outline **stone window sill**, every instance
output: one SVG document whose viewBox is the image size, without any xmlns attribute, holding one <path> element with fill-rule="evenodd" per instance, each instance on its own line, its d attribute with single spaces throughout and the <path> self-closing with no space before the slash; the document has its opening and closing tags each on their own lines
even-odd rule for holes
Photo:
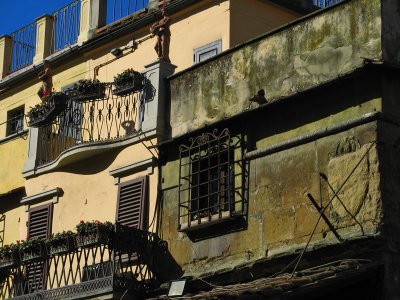
<svg viewBox="0 0 400 300">
<path fill-rule="evenodd" d="M 232 215 L 229 211 L 225 211 L 221 213 L 221 217 L 220 218 L 219 214 L 215 214 L 210 217 L 204 217 L 200 219 L 200 224 L 197 219 L 192 221 L 191 220 L 190 225 L 187 223 L 180 224 L 180 227 L 179 232 L 189 232 L 202 229 L 208 227 L 238 219 L 239 218 L 243 218 L 243 215 L 234 212 Z"/>
</svg>

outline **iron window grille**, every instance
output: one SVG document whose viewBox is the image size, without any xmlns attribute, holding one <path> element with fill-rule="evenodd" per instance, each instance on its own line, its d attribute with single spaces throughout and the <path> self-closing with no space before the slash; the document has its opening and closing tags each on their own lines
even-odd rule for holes
<svg viewBox="0 0 400 300">
<path fill-rule="evenodd" d="M 24 128 L 24 106 L 22 106 L 8 112 L 7 117 L 7 136 L 14 134 L 20 133 Z"/>
<path fill-rule="evenodd" d="M 180 153 L 179 176 L 179 225 L 178 230 L 184 231 L 204 225 L 218 222 L 235 217 L 244 215 L 247 207 L 243 191 L 244 186 L 242 158 L 243 156 L 241 138 L 237 137 L 231 137 L 228 129 L 224 129 L 219 135 L 217 129 L 210 133 L 204 133 L 194 139 L 190 139 L 189 145 L 181 145 L 179 149 Z"/>
</svg>

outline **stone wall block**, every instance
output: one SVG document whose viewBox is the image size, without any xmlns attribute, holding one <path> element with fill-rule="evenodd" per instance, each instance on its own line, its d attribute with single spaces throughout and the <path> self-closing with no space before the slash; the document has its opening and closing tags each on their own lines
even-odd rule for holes
<svg viewBox="0 0 400 300">
<path fill-rule="evenodd" d="M 294 238 L 295 230 L 295 212 L 294 208 L 286 208 L 284 209 L 272 209 L 268 210 L 263 213 L 263 232 L 265 244 L 267 246 L 274 243 L 290 240 Z"/>
</svg>

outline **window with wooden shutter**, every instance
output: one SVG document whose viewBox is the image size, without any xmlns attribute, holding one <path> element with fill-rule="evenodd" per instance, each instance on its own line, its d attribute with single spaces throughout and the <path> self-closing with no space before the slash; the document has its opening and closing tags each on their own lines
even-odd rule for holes
<svg viewBox="0 0 400 300">
<path fill-rule="evenodd" d="M 28 235 L 30 239 L 34 238 L 45 239 L 49 237 L 51 233 L 52 217 L 52 204 L 48 204 L 30 209 L 29 213 L 28 224 Z M 43 290 L 46 285 L 46 262 L 42 261 L 37 261 L 39 262 L 30 263 L 27 268 L 27 272 L 26 275 L 28 282 L 30 292 L 39 290 Z"/>
<path fill-rule="evenodd" d="M 52 203 L 48 205 L 45 205 L 38 207 L 30 209 L 29 213 L 28 226 L 28 236 L 31 238 L 36 238 L 45 239 L 49 237 L 51 233 L 52 208 Z"/>
<path fill-rule="evenodd" d="M 148 176 L 144 176 L 136 179 L 119 184 L 118 191 L 118 201 L 117 206 L 116 221 L 123 225 L 141 229 L 146 229 L 147 223 L 146 212 L 147 208 L 148 196 Z"/>
</svg>

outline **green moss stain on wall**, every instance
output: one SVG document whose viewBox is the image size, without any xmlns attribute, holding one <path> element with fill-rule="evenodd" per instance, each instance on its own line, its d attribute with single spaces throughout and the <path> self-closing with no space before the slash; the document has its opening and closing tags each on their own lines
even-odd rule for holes
<svg viewBox="0 0 400 300">
<path fill-rule="evenodd" d="M 283 97 L 289 96 L 329 81 L 353 71 L 363 65 L 363 57 L 377 59 L 381 58 L 381 33 L 380 0 L 355 0 L 313 17 L 254 42 L 182 74 L 171 80 L 171 96 L 172 114 L 171 118 L 172 134 L 175 137 L 196 129 L 242 112 L 249 107 L 249 98 L 257 93 L 259 89 L 264 89 L 268 100 L 275 101 Z"/>
<path fill-rule="evenodd" d="M 191 241 L 186 234 L 178 232 L 178 186 L 179 160 L 172 159 L 162 168 L 163 184 L 163 206 L 161 228 L 162 238 L 167 241 L 172 255 L 183 268 L 187 275 L 201 276 L 213 271 L 231 268 L 263 258 L 273 258 L 279 255 L 287 255 L 301 250 L 317 222 L 319 214 L 308 198 L 308 192 L 318 201 L 322 201 L 326 205 L 333 193 L 320 177 L 319 172 L 326 174 L 333 187 L 337 189 L 358 162 L 362 160 L 354 175 L 350 177 L 348 184 L 344 186 L 339 195 L 342 201 L 357 219 L 358 223 L 348 215 L 339 201 L 333 201 L 325 213 L 343 238 L 353 238 L 363 236 L 359 223 L 362 224 L 365 236 L 375 235 L 379 233 L 381 220 L 381 205 L 379 164 L 376 146 L 372 147 L 368 155 L 364 156 L 376 137 L 376 123 L 371 123 L 312 142 L 250 161 L 249 178 L 249 208 L 246 229 L 234 233 L 227 232 L 219 236 L 199 241 Z M 338 243 L 324 221 L 320 220 L 310 246 L 310 250 L 315 245 L 328 245 Z M 343 141 L 355 141 L 358 147 L 350 147 L 348 151 L 338 153 L 337 148 L 343 145 Z M 362 191 L 354 194 L 353 190 Z M 228 223 L 224 228 L 230 228 Z"/>
</svg>

